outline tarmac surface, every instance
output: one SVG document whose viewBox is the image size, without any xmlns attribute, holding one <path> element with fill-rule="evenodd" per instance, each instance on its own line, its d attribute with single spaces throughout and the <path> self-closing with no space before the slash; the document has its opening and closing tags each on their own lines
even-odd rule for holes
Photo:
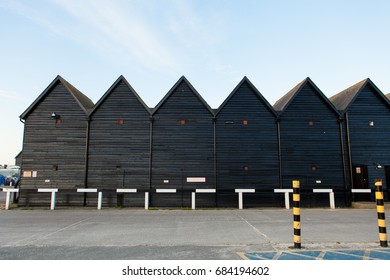
<svg viewBox="0 0 390 280">
<path fill-rule="evenodd" d="M 328 252 L 336 252 L 333 256 L 337 257 L 337 250 L 352 251 L 366 259 L 370 259 L 371 252 L 379 256 L 371 259 L 386 259 L 390 254 L 386 249 L 383 254 L 374 252 L 380 249 L 376 209 L 301 209 L 302 250 L 293 250 L 293 217 L 292 210 L 276 208 L 253 209 L 193 210 L 148 210 L 133 208 L 104 208 L 100 210 L 89 208 L 58 208 L 54 210 L 31 208 L 27 209 L 16 208 L 9 210 L 0 210 L 0 259 L 7 260 L 57 260 L 77 259 L 92 260 L 110 259 L 115 260 L 175 260 L 228 260 L 251 259 L 282 259 L 290 254 L 297 259 L 297 252 L 304 259 L 320 259 Z M 346 254 L 341 253 L 340 260 Z"/>
</svg>

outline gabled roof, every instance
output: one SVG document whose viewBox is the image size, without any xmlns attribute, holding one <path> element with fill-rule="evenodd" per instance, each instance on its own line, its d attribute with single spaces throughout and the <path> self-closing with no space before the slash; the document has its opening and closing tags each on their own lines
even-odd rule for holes
<svg viewBox="0 0 390 280">
<path fill-rule="evenodd" d="M 152 114 L 154 115 L 176 90 L 183 81 L 191 90 L 199 100 L 210 113 L 213 117 L 214 116 L 214 112 L 204 99 L 201 96 L 191 84 L 183 75 L 175 84 L 170 90 L 164 97 L 156 106 L 154 109 Z"/>
<path fill-rule="evenodd" d="M 347 111 L 349 107 L 354 101 L 362 90 L 368 85 L 371 85 L 379 96 L 388 104 L 390 105 L 389 101 L 384 95 L 369 78 L 366 79 L 354 85 L 335 95 L 330 98 L 330 100 L 339 111 L 343 112 Z"/>
<path fill-rule="evenodd" d="M 20 116 L 21 119 L 25 119 L 35 108 L 46 96 L 55 87 L 57 83 L 61 83 L 68 91 L 73 97 L 79 105 L 82 110 L 87 114 L 88 114 L 90 109 L 94 106 L 93 102 L 86 96 L 78 90 L 72 85 L 60 76 L 58 75 L 49 85 L 39 96 Z"/>
<path fill-rule="evenodd" d="M 148 106 L 146 104 L 136 92 L 128 82 L 123 76 L 124 75 L 120 75 L 116 81 L 113 84 L 99 100 L 95 105 L 91 111 L 89 115 L 92 116 L 95 112 L 100 106 L 108 97 L 114 90 L 116 87 L 120 82 L 124 82 L 131 92 L 145 109 L 150 115 L 150 110 Z"/>
<path fill-rule="evenodd" d="M 231 93 L 219 107 L 217 111 L 216 112 L 216 117 L 220 112 L 226 105 L 229 101 L 236 93 L 241 87 L 244 83 L 247 83 L 250 88 L 255 94 L 255 95 L 265 106 L 272 114 L 276 116 L 276 113 L 272 106 L 270 104 L 264 97 L 250 81 L 245 75 L 244 77 L 236 87 L 235 87 Z"/>
<path fill-rule="evenodd" d="M 329 100 L 322 92 L 314 83 L 309 77 L 308 77 L 298 84 L 286 94 L 275 103 L 273 107 L 274 107 L 275 111 L 279 112 L 279 115 L 283 114 L 283 113 L 288 107 L 294 99 L 305 86 L 308 85 L 312 86 L 318 95 L 337 116 L 341 116 L 334 106 Z"/>
</svg>

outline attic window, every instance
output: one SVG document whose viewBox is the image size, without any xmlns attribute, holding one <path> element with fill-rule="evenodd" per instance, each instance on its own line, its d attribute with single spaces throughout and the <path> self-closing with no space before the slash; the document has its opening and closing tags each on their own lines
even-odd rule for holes
<svg viewBox="0 0 390 280">
<path fill-rule="evenodd" d="M 249 123 L 249 121 L 247 120 L 243 120 L 242 123 L 244 125 L 248 125 Z"/>
<path fill-rule="evenodd" d="M 244 171 L 248 171 L 249 170 L 249 166 L 245 165 L 243 168 Z"/>
<path fill-rule="evenodd" d="M 117 123 L 119 124 L 117 125 L 123 125 L 124 124 L 124 120 L 122 119 L 118 119 Z"/>
<path fill-rule="evenodd" d="M 312 164 L 311 169 L 312 171 L 316 171 L 317 170 L 317 166 L 313 165 Z"/>
<path fill-rule="evenodd" d="M 375 126 L 374 121 L 370 121 L 368 122 L 369 126 L 374 126 L 374 124 Z"/>
<path fill-rule="evenodd" d="M 62 119 L 60 118 L 56 118 L 55 120 L 55 124 L 58 125 L 62 124 Z"/>
<path fill-rule="evenodd" d="M 310 126 L 314 126 L 315 122 L 311 120 L 308 122 L 309 127 Z"/>
<path fill-rule="evenodd" d="M 186 120 L 185 119 L 181 119 L 180 121 L 180 125 L 185 125 L 186 124 Z"/>
</svg>

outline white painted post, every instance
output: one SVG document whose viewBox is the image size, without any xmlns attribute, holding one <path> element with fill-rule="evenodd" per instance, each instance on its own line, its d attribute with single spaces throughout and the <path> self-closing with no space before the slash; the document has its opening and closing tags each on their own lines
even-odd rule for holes
<svg viewBox="0 0 390 280">
<path fill-rule="evenodd" d="M 5 210 L 9 210 L 10 200 L 10 192 L 8 191 L 6 191 L 6 201 Z"/>
<path fill-rule="evenodd" d="M 334 193 L 333 191 L 329 193 L 330 201 L 330 207 L 331 209 L 335 209 L 335 202 Z"/>
<path fill-rule="evenodd" d="M 102 206 L 102 192 L 98 192 L 98 204 L 97 209 L 100 210 L 101 210 Z"/>
<path fill-rule="evenodd" d="M 274 189 L 274 192 L 277 193 L 284 193 L 285 207 L 286 209 L 290 209 L 290 204 L 289 193 L 292 193 L 293 191 L 293 189 Z"/>
<path fill-rule="evenodd" d="M 50 209 L 53 210 L 55 209 L 56 201 L 56 192 L 58 192 L 58 188 L 38 188 L 37 192 L 50 192 L 51 194 L 51 205 Z"/>
<path fill-rule="evenodd" d="M 15 193 L 19 192 L 19 189 L 3 188 L 3 192 L 6 192 L 6 204 L 5 209 L 8 210 L 9 210 L 10 203 L 11 193 Z"/>
<path fill-rule="evenodd" d="M 191 203 L 192 201 L 191 205 L 192 203 L 192 210 L 195 210 L 195 192 L 192 192 L 192 198 Z"/>
<path fill-rule="evenodd" d="M 243 193 L 254 193 L 255 191 L 255 189 L 235 189 L 235 192 L 238 193 L 239 199 L 239 209 L 242 210 L 243 208 Z"/>
<path fill-rule="evenodd" d="M 56 192 L 53 191 L 51 194 L 51 208 L 49 209 L 53 210 L 55 209 L 56 201 Z"/>
<path fill-rule="evenodd" d="M 196 193 L 215 193 L 216 191 L 216 189 L 196 189 L 195 192 L 192 192 L 192 209 L 195 209 L 196 201 L 195 203 L 196 199 Z"/>
<path fill-rule="evenodd" d="M 330 207 L 332 209 L 336 208 L 335 207 L 335 202 L 333 189 L 313 189 L 313 192 L 316 193 L 329 193 Z"/>
<path fill-rule="evenodd" d="M 148 210 L 149 206 L 149 192 L 145 192 L 145 210 Z"/>
<path fill-rule="evenodd" d="M 238 193 L 239 197 L 239 209 L 242 210 L 243 208 L 243 193 L 241 192 Z"/>
</svg>

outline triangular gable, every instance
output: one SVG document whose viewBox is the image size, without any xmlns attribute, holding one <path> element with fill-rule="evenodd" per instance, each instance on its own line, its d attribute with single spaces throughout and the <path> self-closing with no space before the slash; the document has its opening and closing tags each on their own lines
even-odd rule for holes
<svg viewBox="0 0 390 280">
<path fill-rule="evenodd" d="M 186 84 L 190 89 L 203 105 L 209 113 L 213 116 L 214 116 L 214 112 L 204 99 L 201 96 L 191 84 L 183 75 L 175 84 L 170 90 L 164 97 L 156 106 L 154 109 L 153 114 L 153 115 L 157 113 L 157 112 L 162 106 L 170 97 L 176 90 L 180 85 L 182 82 L 186 83 Z"/>
<path fill-rule="evenodd" d="M 216 117 L 220 112 L 226 105 L 229 101 L 236 93 L 241 87 L 244 83 L 247 83 L 249 87 L 254 93 L 255 95 L 274 116 L 276 116 L 276 113 L 272 106 L 270 104 L 264 97 L 250 81 L 245 75 L 244 77 L 240 82 L 233 90 L 231 93 L 219 107 L 216 113 Z"/>
<path fill-rule="evenodd" d="M 376 93 L 386 104 L 390 106 L 390 103 L 388 99 L 376 86 L 369 78 L 366 79 L 354 85 L 335 95 L 330 98 L 330 100 L 339 111 L 343 112 L 347 111 L 350 106 L 355 100 L 361 91 L 368 85 L 372 86 L 372 87 Z"/>
<path fill-rule="evenodd" d="M 21 119 L 25 119 L 35 108 L 51 91 L 57 84 L 57 83 L 61 83 L 68 91 L 71 95 L 76 101 L 79 105 L 82 110 L 87 114 L 88 114 L 90 109 L 94 106 L 93 102 L 86 96 L 83 94 L 72 85 L 60 76 L 58 75 L 49 85 L 39 96 L 20 116 Z"/>
<path fill-rule="evenodd" d="M 132 87 L 125 78 L 122 75 L 118 77 L 118 78 L 113 84 L 99 100 L 95 105 L 91 112 L 90 111 L 90 116 L 92 116 L 101 105 L 108 97 L 114 90 L 118 85 L 120 82 L 124 82 L 129 89 L 130 91 L 140 103 L 149 114 L 151 113 L 149 108 L 146 104 Z"/>
<path fill-rule="evenodd" d="M 307 84 L 313 87 L 316 93 L 325 103 L 334 113 L 336 116 L 340 116 L 340 115 L 336 108 L 322 92 L 314 83 L 308 76 L 307 78 L 302 81 L 286 94 L 275 103 L 273 107 L 274 107 L 275 111 L 279 112 L 279 115 L 283 114 L 283 113 L 288 107 L 299 93 Z"/>
</svg>

